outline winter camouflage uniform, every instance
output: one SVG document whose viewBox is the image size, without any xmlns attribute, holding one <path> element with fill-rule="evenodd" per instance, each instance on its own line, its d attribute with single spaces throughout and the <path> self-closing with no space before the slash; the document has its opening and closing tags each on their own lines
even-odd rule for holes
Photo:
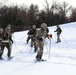
<svg viewBox="0 0 76 75">
<path fill-rule="evenodd" d="M 1 50 L 0 57 L 1 60 L 4 50 L 5 46 L 8 50 L 8 53 L 7 54 L 8 58 L 11 58 L 11 44 L 12 46 L 11 37 L 11 31 L 9 27 L 7 27 L 4 32 L 2 38 Z"/>
<path fill-rule="evenodd" d="M 62 31 L 60 27 L 58 26 L 60 25 L 57 25 L 57 29 L 53 32 L 57 32 L 57 42 L 55 43 L 61 42 L 60 35 Z"/>
<path fill-rule="evenodd" d="M 38 60 L 42 59 L 43 52 L 44 44 L 44 38 L 46 37 L 47 33 L 47 27 L 46 23 L 42 23 L 41 26 L 41 28 L 37 31 L 37 35 L 35 36 L 37 36 L 37 40 L 36 41 L 38 42 L 38 46 L 39 48 L 38 52 L 36 56 L 37 61 Z"/>
</svg>

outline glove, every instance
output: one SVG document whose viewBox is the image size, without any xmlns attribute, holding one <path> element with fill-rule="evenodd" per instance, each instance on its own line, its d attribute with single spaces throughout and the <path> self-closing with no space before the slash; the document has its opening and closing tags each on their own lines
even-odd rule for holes
<svg viewBox="0 0 76 75">
<path fill-rule="evenodd" d="M 50 38 L 48 37 L 52 38 L 52 34 L 47 34 L 46 37 L 47 37 Z"/>
<path fill-rule="evenodd" d="M 43 41 L 43 40 L 40 36 L 39 41 Z"/>
<path fill-rule="evenodd" d="M 37 38 L 39 41 L 43 41 L 43 38 L 38 36 L 37 37 Z"/>
</svg>

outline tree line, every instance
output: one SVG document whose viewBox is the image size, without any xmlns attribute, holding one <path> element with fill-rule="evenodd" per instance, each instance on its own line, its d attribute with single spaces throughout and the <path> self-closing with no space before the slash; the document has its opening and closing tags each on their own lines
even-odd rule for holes
<svg viewBox="0 0 76 75">
<path fill-rule="evenodd" d="M 9 24 L 11 25 L 15 32 L 16 31 L 21 31 L 29 29 L 32 25 L 36 25 L 39 29 L 41 23 L 43 22 L 47 23 L 48 26 L 50 26 L 66 23 L 71 22 L 75 22 L 76 20 L 76 8 L 71 6 L 69 6 L 69 4 L 65 2 L 61 3 L 53 2 L 51 6 L 50 5 L 47 0 L 45 0 L 45 4 L 43 6 L 45 7 L 41 10 L 40 11 L 38 5 L 31 4 L 28 8 L 26 5 L 20 7 L 17 5 L 12 6 L 2 5 L 0 2 L 0 27 L 4 28 Z"/>
</svg>

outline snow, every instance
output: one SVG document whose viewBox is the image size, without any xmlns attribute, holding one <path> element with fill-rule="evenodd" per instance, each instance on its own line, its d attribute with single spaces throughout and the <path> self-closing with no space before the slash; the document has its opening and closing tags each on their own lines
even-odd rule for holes
<svg viewBox="0 0 76 75">
<path fill-rule="evenodd" d="M 30 41 L 29 44 L 26 44 L 27 35 L 27 31 L 17 32 L 14 33 L 13 36 L 14 43 L 12 47 L 12 53 L 13 59 L 11 60 L 7 60 L 7 51 L 6 47 L 3 55 L 3 58 L 6 60 L 0 60 L 0 75 L 76 75 L 76 22 L 71 22 L 73 23 L 68 23 L 60 25 L 61 29 L 62 27 L 61 42 L 59 43 L 55 43 L 56 41 L 56 33 L 54 31 L 56 28 L 56 26 L 48 27 L 50 29 L 50 33 L 54 36 L 53 37 L 51 40 L 51 45 L 50 43 L 48 39 L 45 40 L 44 51 L 43 55 L 43 59 L 47 59 L 47 61 L 43 62 L 38 62 L 36 64 L 34 60 L 37 53 L 34 53 L 34 49 L 30 47 Z M 49 47 L 50 49 L 50 57 L 49 54 Z M 50 44 L 50 48 L 49 45 L 49 43 Z"/>
</svg>

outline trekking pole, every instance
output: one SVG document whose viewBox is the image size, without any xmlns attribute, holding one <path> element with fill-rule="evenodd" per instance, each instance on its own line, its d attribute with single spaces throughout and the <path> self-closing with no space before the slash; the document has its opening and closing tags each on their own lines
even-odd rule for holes
<svg viewBox="0 0 76 75">
<path fill-rule="evenodd" d="M 30 54 L 32 50 L 35 42 L 34 37 L 31 38 L 31 42 L 30 47 L 31 45 Z"/>
<path fill-rule="evenodd" d="M 55 40 L 56 38 L 56 33 L 54 32 Z"/>
<path fill-rule="evenodd" d="M 50 55 L 51 45 L 51 38 L 49 36 L 49 42 L 50 40 L 49 47 L 49 54 L 48 58 L 50 59 Z"/>
<path fill-rule="evenodd" d="M 48 49 L 47 45 L 48 43 L 46 39 L 44 40 L 45 44 L 45 46 L 48 54 Z"/>
<path fill-rule="evenodd" d="M 48 52 L 48 48 L 46 44 L 47 54 Z"/>
<path fill-rule="evenodd" d="M 31 45 L 30 49 L 30 53 L 31 53 L 33 46 L 31 42 L 30 47 Z"/>
<path fill-rule="evenodd" d="M 53 38 L 51 39 L 55 42 Z"/>
<path fill-rule="evenodd" d="M 30 54 L 32 50 L 32 46 L 30 49 Z"/>
<path fill-rule="evenodd" d="M 63 36 L 61 34 L 61 36 L 66 43 L 67 43 Z"/>
<path fill-rule="evenodd" d="M 57 38 L 57 36 L 55 35 L 57 35 L 54 31 L 55 41 Z"/>
<path fill-rule="evenodd" d="M 14 36 L 12 34 L 12 39 L 13 37 L 15 47 L 17 48 L 17 46 L 15 42 Z"/>
</svg>

